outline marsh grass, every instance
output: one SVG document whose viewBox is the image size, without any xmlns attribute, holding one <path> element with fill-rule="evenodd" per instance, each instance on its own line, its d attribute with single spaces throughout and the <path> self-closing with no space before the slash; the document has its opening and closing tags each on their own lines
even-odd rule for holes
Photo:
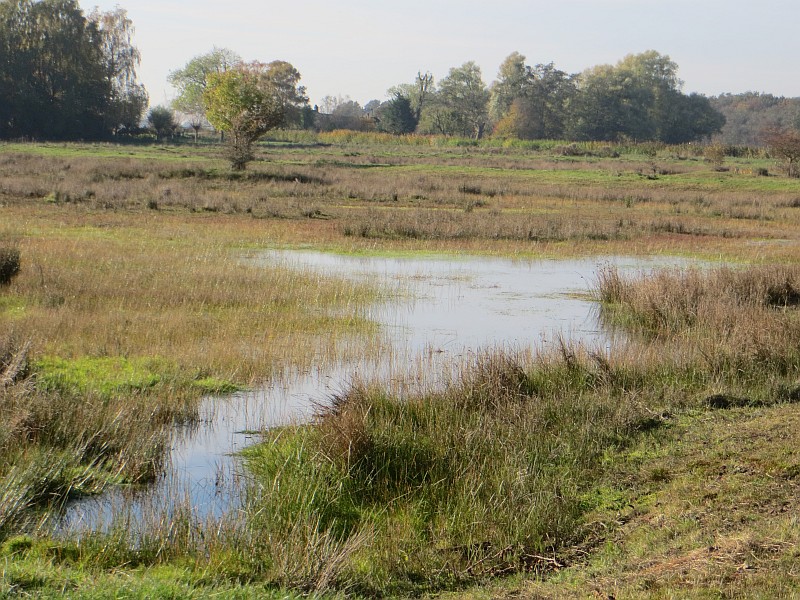
<svg viewBox="0 0 800 600">
<path fill-rule="evenodd" d="M 47 232 L 25 241 L 31 267 L 16 282 L 13 293 L 26 305 L 23 315 L 14 322 L 19 334 L 32 339 L 39 353 L 53 357 L 39 363 L 43 370 L 67 377 L 63 360 L 70 360 L 73 373 L 83 370 L 96 376 L 105 370 L 110 382 L 123 375 L 139 379 L 134 386 L 153 385 L 159 381 L 202 380 L 210 376 L 242 384 L 269 377 L 292 365 L 302 367 L 340 350 L 343 343 L 372 331 L 358 308 L 374 297 L 370 291 L 351 284 L 275 266 L 246 264 L 235 247 L 238 241 L 209 243 L 196 228 L 179 222 L 156 228 L 145 219 L 136 226 L 87 225 Z"/>
<path fill-rule="evenodd" d="M 424 242 L 486 252 L 503 244 L 503 252 L 549 253 L 544 244 L 574 247 L 573 252 L 627 252 L 679 251 L 756 258 L 760 250 L 736 243 L 736 239 L 791 239 L 798 219 L 791 207 L 799 192 L 797 182 L 786 178 L 749 176 L 743 170 L 719 173 L 701 160 L 681 160 L 674 156 L 691 154 L 690 149 L 659 149 L 655 156 L 626 150 L 622 155 L 565 157 L 554 154 L 547 144 L 540 148 L 393 144 L 377 139 L 361 145 L 265 145 L 251 171 L 232 175 L 210 149 L 157 151 L 137 147 L 122 151 L 71 146 L 58 147 L 12 146 L 0 162 L 3 202 L 13 206 L 41 204 L 83 212 L 104 211 L 241 215 L 276 225 L 270 228 L 291 243 L 303 243 L 310 236 L 341 247 L 369 248 L 378 240 L 382 246 Z M 732 158 L 741 167 L 764 159 Z"/>
<path fill-rule="evenodd" d="M 664 271 L 633 279 L 623 279 L 615 269 L 606 269 L 599 273 L 598 298 L 603 303 L 606 317 L 653 339 L 658 339 L 708 369 L 710 373 L 738 373 L 744 381 L 759 369 L 782 376 L 797 376 L 800 342 L 800 320 L 796 312 L 800 299 L 800 270 L 791 264 L 705 270 Z"/>
<path fill-rule="evenodd" d="M 30 527 L 48 516 L 49 509 L 57 511 L 68 499 L 98 492 L 111 483 L 142 483 L 153 479 L 159 472 L 168 432 L 165 427 L 177 420 L 191 418 L 191 406 L 174 396 L 168 402 L 151 396 L 130 394 L 113 396 L 38 387 L 33 370 L 22 368 L 0 384 L 0 475 L 4 484 L 0 500 L 0 538 Z M 25 348 L 9 337 L 4 343 L 6 357 L 13 357 Z M 5 373 L 13 362 L 12 358 L 5 360 Z"/>
<path fill-rule="evenodd" d="M 195 419 L 198 400 L 204 393 L 224 393 L 338 357 L 368 351 L 374 330 L 360 312 L 375 296 L 375 291 L 318 274 L 302 273 L 268 264 L 256 265 L 243 260 L 243 246 L 260 241 L 261 231 L 221 227 L 211 240 L 198 224 L 141 216 L 142 220 L 82 214 L 35 219 L 35 226 L 15 230 L 26 258 L 26 268 L 0 292 L 0 317 L 8 337 L 0 351 L 0 475 L 4 484 L 0 506 L 0 538 L 34 528 L 72 498 L 101 491 L 111 484 L 139 486 L 159 476 L 172 426 Z"/>
<path fill-rule="evenodd" d="M 253 511 L 258 530 L 274 541 L 268 556 L 289 556 L 311 539 L 335 540 L 346 557 L 338 562 L 330 585 L 371 595 L 408 593 L 452 587 L 511 572 L 548 570 L 554 552 L 578 539 L 584 498 L 596 476 L 601 455 L 609 447 L 623 445 L 650 422 L 651 415 L 620 388 L 585 352 L 564 348 L 564 355 L 526 364 L 507 354 L 483 354 L 443 391 L 399 398 L 378 388 L 356 387 L 339 397 L 314 427 L 275 431 L 264 444 L 248 452 L 248 463 L 260 486 Z M 275 575 L 291 586 L 291 577 L 285 573 Z M 285 557 L 272 564 L 285 564 Z"/>
<path fill-rule="evenodd" d="M 278 579 L 285 585 L 307 587 L 305 580 L 284 567 L 301 546 L 308 556 L 321 556 L 313 548 L 338 548 L 329 564 L 336 573 L 324 584 L 369 595 L 400 595 L 452 588 L 510 573 L 534 571 L 542 574 L 575 558 L 570 551 L 598 535 L 586 518 L 591 512 L 615 506 L 621 492 L 597 493 L 630 466 L 615 461 L 652 440 L 666 439 L 676 420 L 716 409 L 780 407 L 798 397 L 800 331 L 795 313 L 797 272 L 792 266 L 663 272 L 626 280 L 610 269 L 601 273 L 597 293 L 607 307 L 605 315 L 647 336 L 609 354 L 562 344 L 556 351 L 522 359 L 506 353 L 481 354 L 442 390 L 403 395 L 375 385 L 355 385 L 336 399 L 315 425 L 274 431 L 263 444 L 247 452 L 248 465 L 258 483 L 249 509 L 259 532 L 271 539 L 265 576 Z M 653 485 L 670 485 L 673 470 L 655 465 L 647 480 Z M 724 405 L 709 400 L 721 397 L 738 400 Z"/>
<path fill-rule="evenodd" d="M 159 472 L 167 426 L 191 419 L 200 391 L 240 385 L 348 355 L 377 353 L 379 343 L 361 311 L 375 292 L 325 277 L 242 261 L 243 253 L 273 246 L 307 244 L 355 252 L 440 250 L 526 254 L 680 253 L 747 260 L 796 261 L 797 181 L 755 175 L 765 158 L 727 158 L 731 171 L 715 172 L 688 148 L 640 148 L 613 152 L 581 147 L 582 156 L 556 156 L 551 146 L 444 144 L 382 146 L 373 139 L 338 140 L 334 133 L 324 146 L 314 140 L 264 147 L 247 178 L 227 177 L 214 149 L 86 147 L 5 147 L 0 162 L 1 236 L 17 240 L 26 266 L 0 293 L 0 322 L 30 346 L 33 369 L 10 367 L 26 343 L 7 342 L 2 373 L 15 373 L 0 391 L 0 472 L 4 486 L 0 507 L 4 593 L 59 591 L 124 593 L 270 593 L 268 586 L 366 595 L 419 594 L 486 582 L 506 574 L 532 572 L 544 576 L 604 542 L 630 497 L 626 485 L 643 485 L 629 465 L 645 465 L 645 484 L 670 487 L 678 507 L 694 468 L 685 459 L 644 462 L 675 427 L 748 410 L 774 411 L 799 397 L 797 270 L 782 267 L 654 275 L 630 281 L 606 271 L 598 287 L 606 319 L 627 330 L 632 345 L 606 353 L 567 346 L 537 357 L 481 354 L 444 388 L 412 393 L 366 384 L 347 389 L 315 426 L 278 429 L 245 456 L 253 478 L 244 511 L 220 522 L 199 523 L 176 492 L 173 516 L 154 514 L 146 529 L 134 532 L 122 518 L 112 533 L 73 541 L 18 537 L 20 531 L 34 531 L 65 499 L 116 483 L 145 482 Z M 720 545 L 731 557 L 768 553 L 769 538 Z M 658 535 L 680 541 L 691 528 L 677 511 L 673 525 Z M 674 569 L 652 589 L 668 594 L 683 582 Z M 789 579 L 794 555 L 780 550 L 781 573 Z M 755 501 L 737 513 L 744 521 L 760 510 Z M 724 411 L 707 400 L 712 397 L 733 399 Z M 652 577 L 627 589 L 636 596 Z"/>
<path fill-rule="evenodd" d="M 535 242 L 556 242 L 590 240 L 620 240 L 642 235 L 635 221 L 626 219 L 584 222 L 578 221 L 571 222 L 548 214 L 522 214 L 517 211 L 474 211 L 471 204 L 460 213 L 454 211 L 441 214 L 429 209 L 397 210 L 368 210 L 361 216 L 354 215 L 340 226 L 343 236 L 385 240 L 402 239 L 429 240 L 505 240 Z"/>
</svg>

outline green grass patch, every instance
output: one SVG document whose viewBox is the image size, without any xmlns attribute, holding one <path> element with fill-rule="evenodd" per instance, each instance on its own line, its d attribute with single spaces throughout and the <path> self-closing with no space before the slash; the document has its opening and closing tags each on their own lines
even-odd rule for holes
<svg viewBox="0 0 800 600">
<path fill-rule="evenodd" d="M 56 357 L 43 357 L 35 360 L 32 366 L 37 375 L 37 385 L 44 391 L 56 391 L 67 394 L 95 393 L 107 397 L 120 394 L 146 390 L 160 384 L 175 368 L 163 359 L 145 358 L 104 357 L 82 357 L 74 359 L 68 359 Z"/>
<path fill-rule="evenodd" d="M 128 159 L 132 158 L 165 161 L 191 161 L 208 159 L 217 160 L 215 156 L 209 156 L 208 150 L 193 146 L 178 146 L 105 143 L 82 144 L 76 143 L 45 143 L 37 144 L 15 143 L 5 143 L 0 146 L 2 151 L 56 158 L 75 158 L 79 157 L 112 159 L 119 158 Z"/>
<path fill-rule="evenodd" d="M 27 305 L 24 299 L 13 295 L 0 295 L 0 314 L 1 316 L 12 319 L 24 317 L 26 311 Z"/>
<path fill-rule="evenodd" d="M 228 394 L 240 391 L 245 388 L 235 383 L 227 380 L 212 377 L 205 377 L 192 381 L 192 387 L 204 394 Z"/>
</svg>

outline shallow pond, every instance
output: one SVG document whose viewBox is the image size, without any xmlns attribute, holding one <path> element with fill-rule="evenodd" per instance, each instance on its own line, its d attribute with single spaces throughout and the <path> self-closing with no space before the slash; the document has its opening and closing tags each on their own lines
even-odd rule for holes
<svg viewBox="0 0 800 600">
<path fill-rule="evenodd" d="M 197 519 L 221 517 L 238 504 L 240 470 L 235 453 L 258 440 L 258 430 L 309 419 L 319 405 L 357 379 L 382 381 L 391 386 L 437 386 L 478 350 L 496 347 L 522 351 L 544 348 L 562 339 L 601 348 L 611 344 L 611 333 L 603 331 L 597 319 L 596 306 L 588 297 L 599 268 L 612 263 L 625 273 L 681 264 L 677 259 L 652 259 L 611 258 L 562 261 L 528 261 L 470 257 L 392 258 L 358 257 L 299 251 L 269 251 L 246 257 L 257 264 L 281 264 L 385 286 L 387 300 L 370 308 L 368 317 L 380 324 L 384 350 L 345 364 L 324 365 L 253 391 L 205 399 L 201 407 L 201 420 L 195 427 L 175 431 L 164 477 L 146 490 L 133 492 L 117 489 L 109 493 L 76 502 L 69 507 L 58 529 L 75 532 L 107 528 L 114 518 L 130 523 L 168 518 L 175 506 L 189 506 Z"/>
</svg>

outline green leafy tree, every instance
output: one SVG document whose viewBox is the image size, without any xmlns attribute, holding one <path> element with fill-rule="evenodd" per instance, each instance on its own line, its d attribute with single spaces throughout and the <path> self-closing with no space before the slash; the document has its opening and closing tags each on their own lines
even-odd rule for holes
<svg viewBox="0 0 800 600">
<path fill-rule="evenodd" d="M 110 84 L 109 89 L 110 94 L 105 114 L 106 127 L 115 134 L 122 129 L 133 130 L 137 128 L 148 103 L 148 95 L 144 87 L 137 82 L 136 70 L 141 60 L 140 52 L 133 44 L 134 27 L 125 10 L 119 7 L 112 11 L 100 12 L 96 9 L 88 17 L 100 33 L 100 41 L 107 78 Z"/>
<path fill-rule="evenodd" d="M 147 118 L 148 123 L 151 129 L 155 132 L 158 143 L 164 139 L 172 136 L 177 128 L 177 124 L 174 113 L 170 108 L 162 106 L 158 106 L 152 108 L 149 112 Z"/>
<path fill-rule="evenodd" d="M 496 122 L 502 120 L 509 112 L 514 101 L 528 96 L 534 78 L 530 67 L 525 64 L 525 57 L 518 52 L 513 52 L 501 63 L 496 80 L 490 90 L 490 116 Z"/>
<path fill-rule="evenodd" d="M 617 70 L 633 84 L 629 87 L 630 97 L 638 101 L 638 114 L 640 119 L 635 128 L 631 127 L 631 137 L 642 139 L 654 139 L 668 143 L 676 130 L 675 123 L 683 117 L 683 95 L 680 91 L 684 83 L 677 77 L 678 65 L 667 56 L 651 50 L 639 54 L 626 56 L 617 66 Z"/>
<path fill-rule="evenodd" d="M 476 63 L 470 61 L 457 68 L 451 68 L 447 76 L 440 81 L 438 96 L 438 101 L 441 112 L 442 124 L 447 123 L 448 131 L 442 131 L 445 133 L 481 139 L 488 119 L 488 105 L 490 93 L 482 79 L 481 71 Z"/>
<path fill-rule="evenodd" d="M 413 133 L 416 128 L 417 123 L 410 99 L 397 93 L 394 98 L 381 105 L 379 112 L 379 130 L 398 135 Z"/>
<path fill-rule="evenodd" d="M 656 140 L 672 143 L 692 141 L 719 131 L 724 121 L 702 97 L 697 95 L 687 96 L 681 92 L 682 83 L 677 76 L 677 65 L 667 57 L 651 50 L 637 55 L 630 55 L 618 62 L 616 66 L 602 65 L 589 69 L 578 77 L 576 97 L 570 105 L 569 136 L 575 139 L 602 140 L 616 140 L 624 138 L 639 140 Z"/>
<path fill-rule="evenodd" d="M 401 96 L 409 99 L 414 116 L 415 123 L 419 123 L 424 108 L 435 92 L 434 76 L 428 72 L 424 74 L 419 71 L 415 80 L 413 83 L 407 83 L 394 86 L 387 91 L 387 95 L 392 98 L 397 96 Z"/>
<path fill-rule="evenodd" d="M 538 64 L 534 67 L 526 66 L 518 67 L 518 74 L 524 71 L 525 77 L 524 81 L 518 79 L 513 87 L 505 86 L 506 93 L 496 84 L 493 88 L 492 104 L 495 114 L 504 114 L 495 127 L 495 135 L 516 137 L 522 139 L 559 139 L 565 137 L 568 109 L 575 95 L 574 78 L 550 64 Z M 511 98 L 511 104 L 505 108 L 507 100 Z M 519 55 L 520 60 L 525 59 Z"/>
<path fill-rule="evenodd" d="M 199 131 L 206 120 L 204 99 L 204 95 L 212 75 L 218 75 L 227 71 L 242 63 L 241 57 L 230 49 L 214 47 L 210 52 L 193 58 L 182 68 L 171 72 L 168 78 L 169 83 L 177 90 L 178 94 L 171 106 L 177 111 L 187 116 L 195 132 L 195 143 L 197 140 Z"/>
<path fill-rule="evenodd" d="M 710 100 L 705 96 L 695 93 L 688 95 L 675 93 L 661 113 L 658 125 L 658 139 L 669 144 L 678 144 L 708 138 L 720 132 L 725 124 L 725 116 L 713 107 Z"/>
<path fill-rule="evenodd" d="M 300 127 L 304 129 L 314 129 L 318 127 L 317 119 L 319 111 L 309 105 L 306 105 L 301 108 L 300 115 Z"/>
<path fill-rule="evenodd" d="M 101 42 L 102 36 L 96 24 L 86 18 L 74 0 L 13 0 L 0 3 L 0 122 L 0 136 L 66 139 L 103 137 L 106 133 L 105 114 L 111 94 L 111 85 Z"/>
<path fill-rule="evenodd" d="M 263 69 L 265 81 L 272 89 L 283 109 L 284 119 L 282 126 L 297 127 L 302 125 L 303 108 L 309 105 L 305 87 L 298 84 L 302 76 L 293 65 L 285 61 L 277 60 L 269 63 Z"/>
<path fill-rule="evenodd" d="M 219 130 L 228 132 L 226 153 L 233 170 L 243 170 L 253 158 L 252 145 L 269 130 L 281 125 L 284 121 L 284 109 L 281 98 L 268 77 L 263 64 L 259 63 L 241 64 L 223 72 L 211 74 L 203 98 L 207 117 L 213 126 Z"/>
<path fill-rule="evenodd" d="M 417 132 L 424 134 L 457 135 L 471 135 L 471 131 L 467 129 L 467 127 L 462 116 L 444 101 L 441 95 L 437 90 L 430 94 L 417 126 Z"/>
<path fill-rule="evenodd" d="M 587 70 L 579 76 L 577 94 L 571 109 L 568 137 L 574 139 L 599 140 L 610 141 L 618 139 L 627 133 L 626 118 L 626 96 L 624 79 L 611 65 L 601 65 Z"/>
<path fill-rule="evenodd" d="M 576 93 L 575 78 L 563 71 L 556 68 L 552 62 L 547 64 L 538 64 L 532 69 L 534 80 L 527 98 L 527 103 L 533 125 L 532 135 L 537 138 L 548 139 L 559 139 L 565 136 L 569 108 L 574 99 Z"/>
<path fill-rule="evenodd" d="M 104 138 L 122 128 L 136 127 L 147 104 L 147 92 L 135 79 L 140 54 L 132 42 L 133 27 L 124 10 L 119 9 L 106 13 L 94 12 L 87 18 L 74 0 L 7 0 L 0 3 L 0 137 L 26 137 L 59 139 Z"/>
</svg>

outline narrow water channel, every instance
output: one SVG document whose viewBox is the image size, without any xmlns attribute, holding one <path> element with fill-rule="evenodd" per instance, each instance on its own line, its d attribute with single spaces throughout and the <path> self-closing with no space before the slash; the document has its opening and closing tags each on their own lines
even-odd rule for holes
<svg viewBox="0 0 800 600">
<path fill-rule="evenodd" d="M 681 264 L 675 259 L 606 258 L 565 261 L 515 261 L 504 259 L 467 257 L 395 258 L 355 257 L 303 251 L 269 251 L 246 257 L 257 264 L 279 264 L 385 286 L 389 300 L 371 307 L 368 317 L 378 323 L 390 350 L 358 361 L 321 366 L 253 391 L 205 399 L 200 409 L 201 419 L 194 428 L 175 430 L 163 478 L 145 490 L 134 492 L 118 489 L 97 497 L 83 499 L 69 506 L 58 528 L 67 534 L 106 529 L 118 518 L 127 523 L 168 518 L 177 505 L 190 508 L 198 520 L 215 519 L 236 508 L 239 500 L 241 469 L 235 453 L 258 440 L 259 430 L 309 419 L 317 406 L 356 379 L 384 381 L 387 385 L 434 385 L 477 350 L 498 347 L 521 351 L 544 348 L 562 339 L 601 348 L 611 343 L 611 334 L 600 327 L 594 303 L 587 296 L 601 265 L 613 264 L 625 273 Z"/>
</svg>

